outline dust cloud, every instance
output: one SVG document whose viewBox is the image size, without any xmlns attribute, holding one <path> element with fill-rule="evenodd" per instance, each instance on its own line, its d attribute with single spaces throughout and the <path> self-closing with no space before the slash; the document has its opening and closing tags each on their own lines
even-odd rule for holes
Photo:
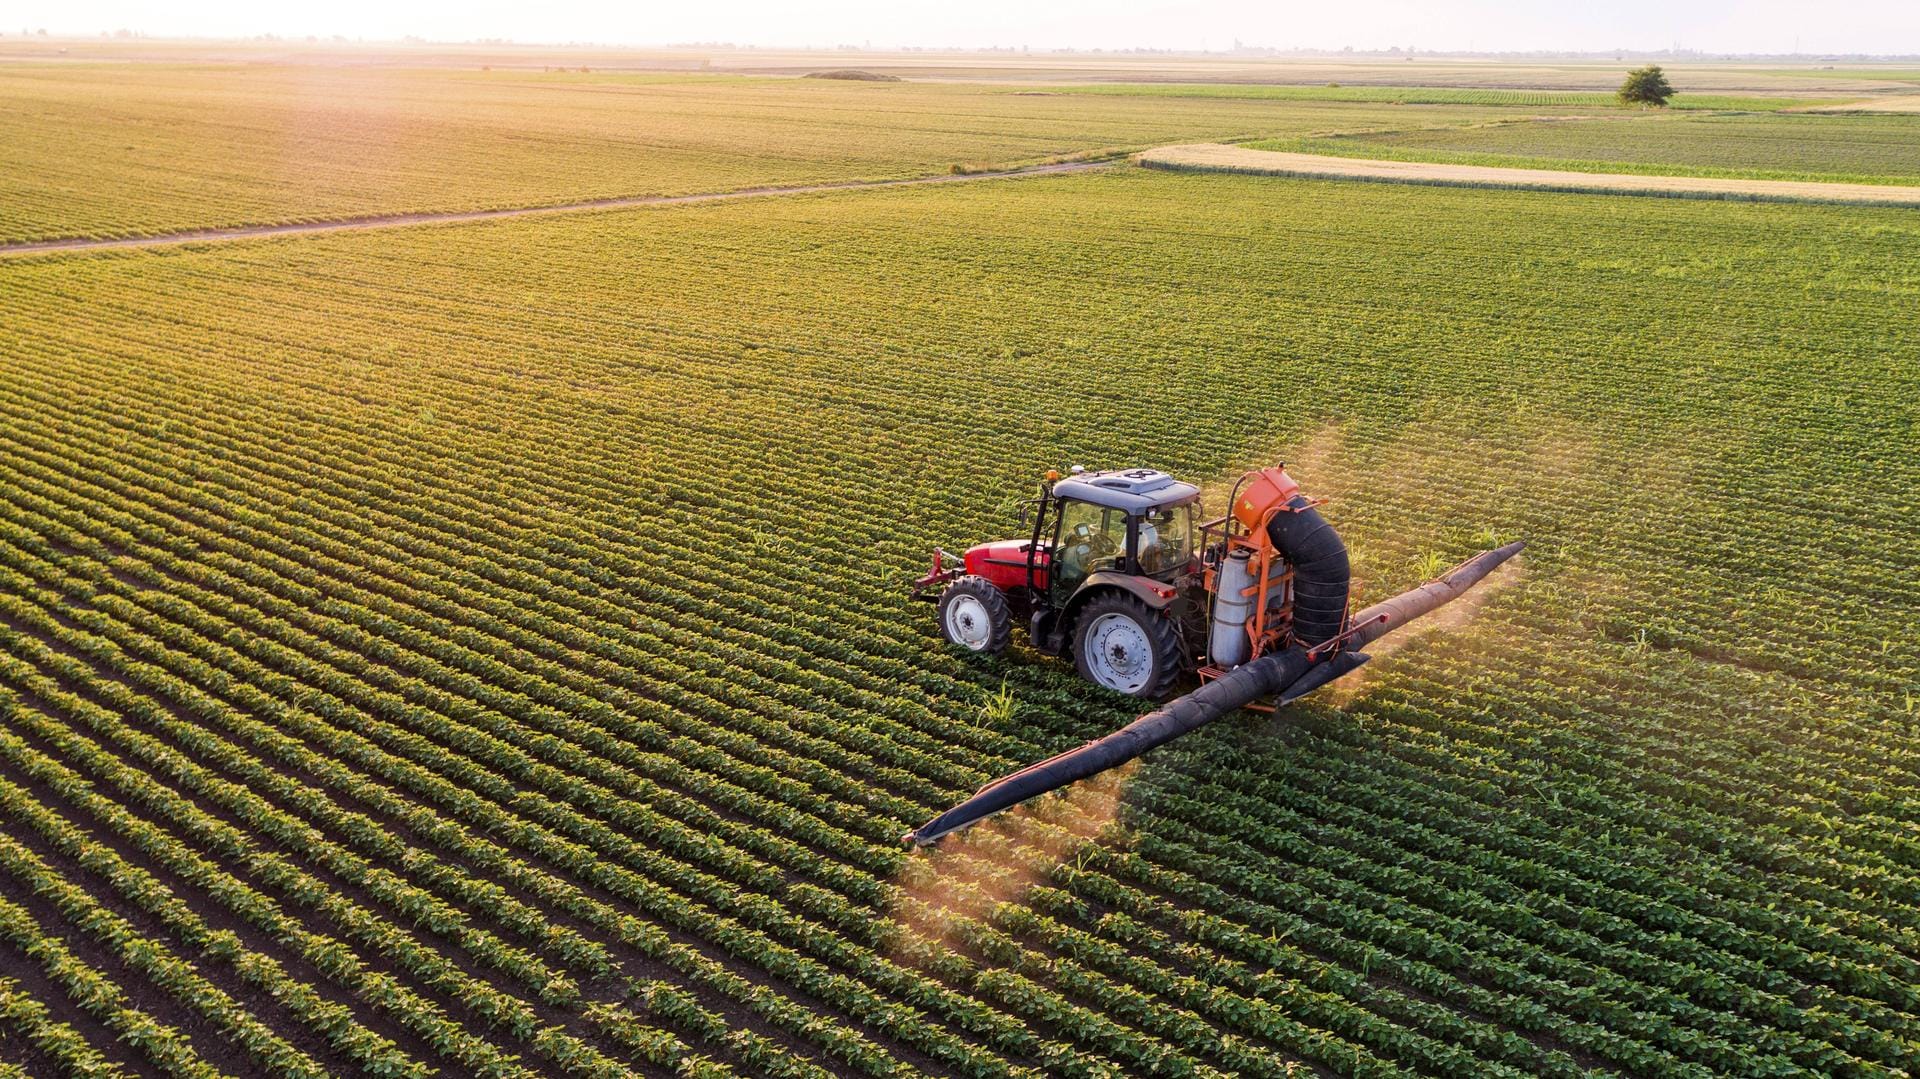
<svg viewBox="0 0 1920 1079">
<path fill-rule="evenodd" d="M 1326 422 L 1286 446 L 1256 445 L 1244 456 L 1250 469 L 1284 461 L 1305 492 L 1330 503 L 1322 509 L 1347 541 L 1354 574 L 1355 609 L 1415 586 L 1452 567 L 1460 557 L 1518 538 L 1529 538 L 1536 551 L 1553 536 L 1529 533 L 1529 521 L 1559 515 L 1533 492 L 1554 492 L 1550 499 L 1593 487 L 1612 494 L 1645 492 L 1647 479 L 1625 462 L 1609 459 L 1577 424 L 1561 418 L 1515 417 L 1514 428 L 1492 437 L 1449 419 L 1415 421 L 1382 438 L 1368 439 L 1350 425 Z M 1529 578 L 1529 555 L 1524 554 L 1501 567 L 1459 599 L 1369 645 L 1366 650 L 1376 662 L 1439 630 L 1453 634 L 1479 632 L 1481 616 L 1496 600 Z M 1371 663 L 1313 696 L 1315 702 L 1342 708 L 1359 697 L 1386 673 Z M 1225 498 L 1233 478 L 1205 486 L 1211 505 Z"/>
<path fill-rule="evenodd" d="M 1324 511 L 1347 541 L 1355 566 L 1355 607 L 1410 588 L 1452 566 L 1455 557 L 1524 536 L 1544 558 L 1550 590 L 1582 592 L 1588 584 L 1562 566 L 1553 524 L 1602 501 L 1626 514 L 1672 496 L 1687 482 L 1670 457 L 1646 452 L 1629 461 L 1603 451 L 1592 436 L 1564 418 L 1515 417 L 1496 435 L 1448 420 L 1419 420 L 1372 439 L 1349 426 L 1328 422 L 1283 446 L 1250 445 L 1239 467 L 1201 485 L 1208 510 L 1223 512 L 1241 471 L 1285 463 L 1309 495 L 1331 501 Z M 1137 761 L 949 836 L 939 847 L 908 857 L 899 873 L 890 916 L 900 939 L 957 946 L 968 923 L 986 918 L 998 904 L 1020 902 L 1033 887 L 1049 879 L 1113 824 Z M 1497 601 L 1541 571 L 1537 553 L 1510 561 L 1461 598 L 1367 647 L 1376 663 L 1430 633 L 1509 632 L 1483 614 Z M 1370 664 L 1311 698 L 1341 709 L 1360 697 L 1389 673 Z"/>
<path fill-rule="evenodd" d="M 1367 645 L 1364 650 L 1371 660 L 1367 665 L 1329 685 L 1312 697 L 1316 702 L 1340 709 L 1361 696 L 1382 672 L 1375 664 L 1428 634 L 1441 630 L 1456 635 L 1468 632 L 1488 604 L 1501 593 L 1523 582 L 1528 574 L 1524 553 L 1499 567 L 1459 598 Z"/>
<path fill-rule="evenodd" d="M 1077 782 L 1062 792 L 1015 807 L 944 839 L 937 847 L 910 857 L 901 870 L 891 916 L 896 925 L 920 941 L 935 940 L 955 947 L 961 922 L 984 919 L 998 904 L 1018 901 L 1116 821 L 1127 784 L 1140 764 L 1134 760 L 1114 770 Z"/>
</svg>

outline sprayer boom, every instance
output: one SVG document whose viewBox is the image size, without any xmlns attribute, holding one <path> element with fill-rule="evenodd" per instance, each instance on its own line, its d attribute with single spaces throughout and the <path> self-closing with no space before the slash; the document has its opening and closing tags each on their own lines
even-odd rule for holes
<svg viewBox="0 0 1920 1079">
<path fill-rule="evenodd" d="M 1160 745 L 1267 696 L 1282 706 L 1359 668 L 1368 658 L 1356 649 L 1454 600 L 1522 550 L 1524 542 L 1515 542 L 1473 557 L 1421 586 L 1367 608 L 1310 642 L 1293 641 L 1219 673 L 1197 688 L 1108 735 L 990 783 L 968 799 L 901 837 L 907 846 L 924 846 L 1003 809 L 1121 765 Z M 1344 607 L 1346 551 L 1339 549 L 1341 603 Z"/>
</svg>

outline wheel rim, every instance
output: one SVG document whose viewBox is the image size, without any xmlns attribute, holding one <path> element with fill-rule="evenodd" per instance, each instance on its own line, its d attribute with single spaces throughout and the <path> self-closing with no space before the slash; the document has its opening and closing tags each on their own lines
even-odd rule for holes
<svg viewBox="0 0 1920 1079">
<path fill-rule="evenodd" d="M 983 650 L 990 643 L 992 635 L 992 620 L 986 606 L 979 598 L 969 595 L 960 595 L 952 598 L 945 611 L 945 624 L 949 638 L 955 642 L 975 651 Z"/>
<path fill-rule="evenodd" d="M 1152 643 L 1145 629 L 1133 619 L 1118 613 L 1106 613 L 1097 618 L 1087 627 L 1082 648 L 1086 665 L 1094 680 L 1105 687 L 1129 694 L 1136 694 L 1146 686 L 1153 675 L 1154 661 Z"/>
</svg>

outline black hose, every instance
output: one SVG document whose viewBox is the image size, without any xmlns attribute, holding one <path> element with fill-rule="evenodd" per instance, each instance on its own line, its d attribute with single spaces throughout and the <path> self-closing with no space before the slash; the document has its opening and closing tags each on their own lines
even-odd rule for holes
<svg viewBox="0 0 1920 1079">
<path fill-rule="evenodd" d="M 1030 766 L 981 788 L 975 795 L 902 837 L 907 844 L 925 844 L 979 819 L 1033 797 L 1118 766 L 1163 743 L 1233 711 L 1260 697 L 1280 692 L 1305 675 L 1313 664 L 1305 650 L 1297 645 L 1241 665 L 1113 733 Z"/>
<path fill-rule="evenodd" d="M 1525 548 L 1525 541 L 1517 541 L 1475 556 L 1423 585 L 1363 609 L 1354 616 L 1354 634 L 1342 647 L 1357 649 L 1457 598 Z"/>
<path fill-rule="evenodd" d="M 1351 581 L 1350 561 L 1346 547 L 1335 531 L 1302 494 L 1293 496 L 1286 509 L 1274 514 L 1268 527 L 1270 540 L 1293 569 L 1293 626 L 1295 641 L 1311 647 L 1343 632 Z"/>
<path fill-rule="evenodd" d="M 970 798 L 903 836 L 904 843 L 921 846 L 1000 810 L 1119 765 L 1265 696 L 1276 696 L 1282 704 L 1356 669 L 1366 658 L 1357 648 L 1455 599 L 1525 547 L 1517 542 L 1480 554 L 1426 584 L 1363 610 L 1354 618 L 1354 634 L 1339 653 L 1314 654 L 1300 644 L 1256 658 L 1141 717 L 1119 730 L 983 786 Z M 1346 554 L 1335 536 L 1342 581 L 1345 577 Z"/>
</svg>

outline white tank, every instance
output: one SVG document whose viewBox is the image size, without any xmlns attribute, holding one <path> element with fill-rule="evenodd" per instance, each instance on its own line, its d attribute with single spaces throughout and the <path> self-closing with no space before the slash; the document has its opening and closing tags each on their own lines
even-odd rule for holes
<svg viewBox="0 0 1920 1079">
<path fill-rule="evenodd" d="M 1251 554 L 1242 548 L 1228 554 L 1218 565 L 1208 652 L 1212 664 L 1223 669 L 1235 667 L 1247 661 L 1251 648 L 1246 626 L 1254 607 L 1254 597 L 1243 594 L 1254 586 L 1249 564 Z"/>
</svg>

